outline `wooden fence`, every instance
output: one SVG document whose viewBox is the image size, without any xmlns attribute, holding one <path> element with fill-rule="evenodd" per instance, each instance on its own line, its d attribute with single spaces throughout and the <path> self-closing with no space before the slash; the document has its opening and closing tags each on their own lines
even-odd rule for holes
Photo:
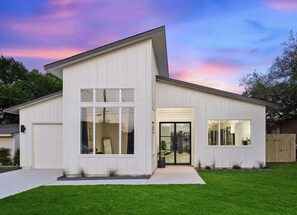
<svg viewBox="0 0 297 215">
<path fill-rule="evenodd" d="M 296 161 L 296 134 L 267 134 L 266 137 L 266 162 L 292 162 Z"/>
</svg>

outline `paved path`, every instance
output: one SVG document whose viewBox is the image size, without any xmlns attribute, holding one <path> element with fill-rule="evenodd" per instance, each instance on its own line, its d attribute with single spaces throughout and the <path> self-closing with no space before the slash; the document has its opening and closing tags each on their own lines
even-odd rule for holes
<svg viewBox="0 0 297 215">
<path fill-rule="evenodd" d="M 167 165 L 166 168 L 157 168 L 151 177 L 148 181 L 148 184 L 205 184 L 205 183 L 202 179 L 197 173 L 197 172 L 193 167 L 189 166 L 171 166 Z"/>
<path fill-rule="evenodd" d="M 36 170 L 22 169 L 20 170 L 12 171 L 0 174 L 0 199 L 4 198 L 8 196 L 12 195 L 32 189 L 46 184 L 51 183 L 57 180 L 57 176 L 58 177 L 62 175 L 62 171 L 60 170 Z"/>
<path fill-rule="evenodd" d="M 156 169 L 150 179 L 127 179 L 115 180 L 117 179 L 111 180 L 88 180 L 66 181 L 57 181 L 47 185 L 55 185 L 134 185 L 157 184 L 205 184 L 201 177 L 199 176 L 194 168 L 189 166 L 171 166 L 167 165 L 166 168 L 160 169 Z"/>
</svg>

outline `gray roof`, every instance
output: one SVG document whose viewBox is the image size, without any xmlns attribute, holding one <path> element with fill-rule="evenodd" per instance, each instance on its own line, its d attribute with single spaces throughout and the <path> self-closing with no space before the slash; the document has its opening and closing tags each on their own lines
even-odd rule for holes
<svg viewBox="0 0 297 215">
<path fill-rule="evenodd" d="M 246 102 L 260 105 L 265 106 L 269 108 L 277 108 L 278 106 L 276 104 L 256 99 L 251 98 L 241 95 L 229 92 L 216 89 L 199 85 L 170 78 L 161 76 L 155 76 L 157 77 L 157 81 L 160 82 L 177 86 L 206 93 L 207 93 L 228 98 L 242 101 Z"/>
<path fill-rule="evenodd" d="M 48 64 L 44 66 L 45 70 L 62 79 L 62 71 L 64 67 L 86 60 L 118 49 L 126 47 L 132 44 L 138 43 L 151 38 L 156 59 L 157 66 L 160 73 L 160 75 L 164 76 L 169 77 L 168 66 L 167 51 L 165 30 L 165 26 L 162 26 L 136 35 L 114 42 L 94 49 L 93 49 L 55 62 Z"/>
<path fill-rule="evenodd" d="M 19 114 L 19 109 L 39 103 L 47 100 L 61 96 L 62 96 L 62 91 L 59 91 L 54 93 L 35 99 L 21 104 L 11 107 L 10 107 L 4 110 L 4 112 L 14 114 Z"/>
<path fill-rule="evenodd" d="M 10 134 L 10 135 L 12 134 L 19 133 L 19 125 L 17 124 L 0 124 L 0 134 Z"/>
</svg>

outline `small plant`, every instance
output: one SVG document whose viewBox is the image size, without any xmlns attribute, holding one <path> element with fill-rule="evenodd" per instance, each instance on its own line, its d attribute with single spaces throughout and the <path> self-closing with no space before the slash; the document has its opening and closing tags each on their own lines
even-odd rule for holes
<svg viewBox="0 0 297 215">
<path fill-rule="evenodd" d="M 258 165 L 260 169 L 264 169 L 265 167 L 264 162 L 258 161 Z"/>
<path fill-rule="evenodd" d="M 0 165 L 7 166 L 12 165 L 12 161 L 10 157 L 10 149 L 4 148 L 0 148 Z"/>
<path fill-rule="evenodd" d="M 86 177 L 86 173 L 83 168 L 80 167 L 79 169 L 79 173 L 78 173 L 80 177 L 84 177 L 82 178 Z"/>
<path fill-rule="evenodd" d="M 109 177 L 114 177 L 118 175 L 118 170 L 116 169 L 110 169 L 108 172 Z"/>
<path fill-rule="evenodd" d="M 208 165 L 206 165 L 205 168 L 207 170 L 211 170 L 211 167 Z"/>
<path fill-rule="evenodd" d="M 68 177 L 69 173 L 70 172 L 66 169 L 64 169 L 62 170 L 63 174 L 63 177 L 66 178 Z"/>
<path fill-rule="evenodd" d="M 241 164 L 239 163 L 235 163 L 234 165 L 233 163 L 232 169 L 241 169 Z"/>
<path fill-rule="evenodd" d="M 213 170 L 217 169 L 216 168 L 215 160 L 214 159 L 212 165 L 211 165 Z"/>
<path fill-rule="evenodd" d="M 199 159 L 198 164 L 198 170 L 201 170 L 201 161 Z"/>
<path fill-rule="evenodd" d="M 165 141 L 161 141 L 160 143 L 158 157 L 159 155 L 159 160 L 165 160 L 166 156 L 172 153 L 169 151 L 167 151 L 166 141 L 165 143 Z"/>
</svg>

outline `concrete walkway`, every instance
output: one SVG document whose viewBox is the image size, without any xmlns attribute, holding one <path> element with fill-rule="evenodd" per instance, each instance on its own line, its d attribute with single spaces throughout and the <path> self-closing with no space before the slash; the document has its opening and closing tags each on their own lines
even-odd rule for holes
<svg viewBox="0 0 297 215">
<path fill-rule="evenodd" d="M 108 180 L 81 180 L 71 181 L 73 180 L 65 181 L 56 181 L 50 184 L 46 184 L 49 186 L 56 185 L 114 185 L 130 185 L 161 184 L 205 184 L 201 177 L 199 176 L 194 168 L 189 166 L 171 166 L 167 165 L 166 168 L 160 169 L 156 169 L 150 179 L 124 179 L 116 180 L 118 179 Z"/>
<path fill-rule="evenodd" d="M 58 177 L 62 176 L 62 170 L 39 170 L 19 169 L 21 170 L 12 171 L 0 174 L 0 199 L 19 193 L 38 187 L 56 181 Z"/>
<path fill-rule="evenodd" d="M 148 179 L 148 184 L 205 184 L 205 183 L 194 168 L 190 166 L 171 166 L 167 165 L 166 168 L 160 169 L 162 168 L 157 168 L 149 180 Z"/>
</svg>

